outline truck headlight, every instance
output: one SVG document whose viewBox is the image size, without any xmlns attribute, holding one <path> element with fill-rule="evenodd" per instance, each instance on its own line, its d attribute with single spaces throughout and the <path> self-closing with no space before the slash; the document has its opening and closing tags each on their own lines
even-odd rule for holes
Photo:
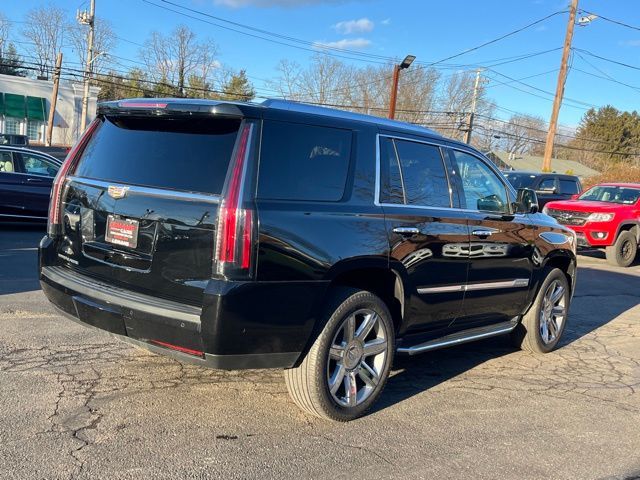
<svg viewBox="0 0 640 480">
<path fill-rule="evenodd" d="M 588 216 L 588 221 L 593 222 L 606 222 L 610 221 L 614 218 L 614 214 L 612 213 L 593 213 Z"/>
</svg>

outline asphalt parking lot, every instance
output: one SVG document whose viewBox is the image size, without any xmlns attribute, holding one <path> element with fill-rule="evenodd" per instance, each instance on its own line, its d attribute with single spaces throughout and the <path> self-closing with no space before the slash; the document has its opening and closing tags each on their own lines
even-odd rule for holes
<svg viewBox="0 0 640 480">
<path fill-rule="evenodd" d="M 130 478 L 480 478 L 559 479 L 640 478 L 640 265 L 625 269 L 608 267 L 600 253 L 580 255 L 579 283 L 561 348 L 552 354 L 537 356 L 514 350 L 503 337 L 410 358 L 398 358 L 381 402 L 369 416 L 347 424 L 328 423 L 303 414 L 288 398 L 281 371 L 220 372 L 187 365 L 125 345 L 102 333 L 86 329 L 56 314 L 38 289 L 35 248 L 44 231 L 40 228 L 0 226 L 0 478 L 40 479 L 87 478 L 121 479 Z"/>
</svg>

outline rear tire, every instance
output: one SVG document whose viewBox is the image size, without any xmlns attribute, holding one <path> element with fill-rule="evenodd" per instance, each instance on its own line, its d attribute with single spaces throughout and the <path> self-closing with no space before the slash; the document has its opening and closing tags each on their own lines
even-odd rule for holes
<svg viewBox="0 0 640 480">
<path fill-rule="evenodd" d="M 389 374 L 395 347 L 394 327 L 391 315 L 385 303 L 371 292 L 349 288 L 340 288 L 335 291 L 329 302 L 325 316 L 326 324 L 300 365 L 284 372 L 286 385 L 293 400 L 302 410 L 321 418 L 337 421 L 348 421 L 362 416 L 376 401 L 383 389 Z"/>
<path fill-rule="evenodd" d="M 571 298 L 569 284 L 566 276 L 562 270 L 554 267 L 548 274 L 541 286 L 531 307 L 511 334 L 511 338 L 514 346 L 533 353 L 547 353 L 555 349 L 564 331 Z"/>
<path fill-rule="evenodd" d="M 628 267 L 633 263 L 637 254 L 638 246 L 637 236 L 632 231 L 621 231 L 614 245 L 606 247 L 606 258 L 608 263 L 615 266 Z"/>
</svg>

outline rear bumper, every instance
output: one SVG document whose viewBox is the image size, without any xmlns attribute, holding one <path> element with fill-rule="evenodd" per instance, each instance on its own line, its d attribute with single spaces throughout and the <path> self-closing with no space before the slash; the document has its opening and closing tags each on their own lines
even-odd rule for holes
<svg viewBox="0 0 640 480">
<path fill-rule="evenodd" d="M 286 368 L 294 366 L 309 342 L 315 321 L 313 313 L 326 287 L 325 282 L 237 282 L 212 280 L 205 291 L 203 308 L 187 305 L 118 288 L 60 266 L 40 266 L 40 282 L 45 295 L 64 315 L 81 324 L 102 330 L 120 339 L 155 352 L 171 356 L 181 361 L 219 369 Z"/>
</svg>

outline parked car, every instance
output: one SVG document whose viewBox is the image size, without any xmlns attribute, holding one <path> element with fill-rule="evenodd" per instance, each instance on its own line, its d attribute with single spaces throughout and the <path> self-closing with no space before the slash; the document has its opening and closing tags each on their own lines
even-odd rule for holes
<svg viewBox="0 0 640 480">
<path fill-rule="evenodd" d="M 581 192 L 582 188 L 580 180 L 577 176 L 565 174 L 528 172 L 522 171 L 503 171 L 504 174 L 515 189 L 528 188 L 536 191 L 540 209 L 550 201 L 569 200 L 572 196 Z"/>
<path fill-rule="evenodd" d="M 51 190 L 53 180 L 61 165 L 61 161 L 49 155 L 29 149 L 18 147 L 0 146 L 0 219 L 46 221 Z"/>
<path fill-rule="evenodd" d="M 29 146 L 29 141 L 28 136 L 24 135 L 3 133 L 0 133 L 0 146 Z"/>
<path fill-rule="evenodd" d="M 369 116 L 276 100 L 259 104 L 177 99 L 145 99 L 101 103 L 97 118 L 69 155 L 54 184 L 47 234 L 40 244 L 40 277 L 43 290 L 52 303 L 72 319 L 109 332 L 139 346 L 197 364 L 221 369 L 282 368 L 293 400 L 306 411 L 324 418 L 345 421 L 361 416 L 377 399 L 388 377 L 394 353 L 413 354 L 502 334 L 510 334 L 516 345 L 536 353 L 554 350 L 564 330 L 575 281 L 575 237 L 572 231 L 538 212 L 535 191 L 515 191 L 487 158 L 473 148 L 420 127 Z"/>
<path fill-rule="evenodd" d="M 629 266 L 635 261 L 640 241 L 640 184 L 624 183 L 608 183 L 594 186 L 582 194 L 569 201 L 553 202 L 546 204 L 544 212 L 555 218 L 558 222 L 571 228 L 577 233 L 578 246 L 592 248 L 605 248 L 606 258 L 609 264 L 625 267 Z"/>
</svg>

